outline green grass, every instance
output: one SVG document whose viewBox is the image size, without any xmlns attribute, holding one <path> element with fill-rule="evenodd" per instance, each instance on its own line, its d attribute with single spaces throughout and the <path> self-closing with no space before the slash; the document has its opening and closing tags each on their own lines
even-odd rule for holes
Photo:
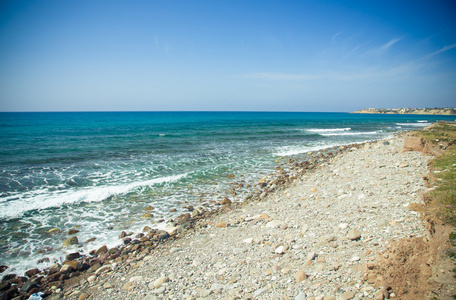
<svg viewBox="0 0 456 300">
<path fill-rule="evenodd" d="M 436 207 L 436 213 L 438 218 L 456 227 L 456 126 L 449 123 L 440 122 L 428 130 L 419 131 L 418 134 L 426 140 L 437 145 L 443 145 L 446 149 L 443 155 L 437 157 L 431 161 L 431 175 L 432 181 L 437 187 L 426 196 L 431 198 L 434 206 Z"/>
<path fill-rule="evenodd" d="M 432 168 L 438 172 L 432 174 L 437 184 L 437 188 L 429 193 L 440 208 L 439 212 L 440 216 L 444 221 L 456 226 L 456 147 L 452 147 L 452 149 L 447 150 L 444 155 L 435 159 L 432 164 Z"/>
</svg>

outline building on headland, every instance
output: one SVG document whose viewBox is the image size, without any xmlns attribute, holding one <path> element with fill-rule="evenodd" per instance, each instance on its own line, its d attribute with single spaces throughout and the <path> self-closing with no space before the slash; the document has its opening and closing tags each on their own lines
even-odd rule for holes
<svg viewBox="0 0 456 300">
<path fill-rule="evenodd" d="M 412 114 L 435 115 L 456 115 L 456 108 L 385 108 L 378 108 L 380 109 L 372 108 L 368 108 L 352 112 L 352 113 L 367 114 Z"/>
</svg>

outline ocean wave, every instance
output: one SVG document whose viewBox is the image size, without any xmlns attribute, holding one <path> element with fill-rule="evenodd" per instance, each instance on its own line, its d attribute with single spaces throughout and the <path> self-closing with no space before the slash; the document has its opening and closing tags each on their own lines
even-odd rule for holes
<svg viewBox="0 0 456 300">
<path fill-rule="evenodd" d="M 425 127 L 430 125 L 431 124 L 426 122 L 426 123 L 418 121 L 417 123 L 396 123 L 396 125 L 403 126 L 420 127 Z"/>
<path fill-rule="evenodd" d="M 63 206 L 64 205 L 73 204 L 83 202 L 89 203 L 94 202 L 100 202 L 112 196 L 117 195 L 125 194 L 134 189 L 140 187 L 154 185 L 167 182 L 174 182 L 186 177 L 188 173 L 177 175 L 157 178 L 149 180 L 125 184 L 110 186 L 102 186 L 85 188 L 63 191 L 57 191 L 49 193 L 45 193 L 41 190 L 32 196 L 30 191 L 24 198 L 18 198 L 18 195 L 3 198 L 0 207 L 1 214 L 0 219 L 19 217 L 25 213 L 31 211 Z"/>
<path fill-rule="evenodd" d="M 310 152 L 318 151 L 329 148 L 342 145 L 343 144 L 337 143 L 333 143 L 331 144 L 325 144 L 310 146 L 286 146 L 278 148 L 274 155 L 279 156 L 288 156 L 300 154 Z"/>
<path fill-rule="evenodd" d="M 351 128 L 340 128 L 324 129 L 317 128 L 313 129 L 305 129 L 305 131 L 310 132 L 316 133 L 329 132 L 336 132 L 347 131 L 351 131 Z"/>
<path fill-rule="evenodd" d="M 377 131 L 371 131 L 367 132 L 350 132 L 332 133 L 322 133 L 319 135 L 326 136 L 349 136 L 366 135 L 372 135 L 379 134 L 379 132 Z"/>
</svg>

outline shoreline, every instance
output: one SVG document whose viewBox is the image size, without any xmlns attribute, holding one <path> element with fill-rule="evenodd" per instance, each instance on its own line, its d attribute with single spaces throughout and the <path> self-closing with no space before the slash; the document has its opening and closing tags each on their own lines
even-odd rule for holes
<svg viewBox="0 0 456 300">
<path fill-rule="evenodd" d="M 223 199 L 220 208 L 214 211 L 199 211 L 198 208 L 176 219 L 177 225 L 168 232 L 146 228 L 147 232 L 137 235 L 133 238 L 125 233 L 124 249 L 102 247 L 92 252 L 93 257 L 77 258 L 78 254 L 69 255 L 68 260 L 63 266 L 55 266 L 49 269 L 46 276 L 32 275 L 30 282 L 35 278 L 41 278 L 40 284 L 49 288 L 54 294 L 46 299 L 58 299 L 62 296 L 83 299 L 87 296 L 91 295 L 90 299 L 110 299 L 103 292 L 114 291 L 114 285 L 109 286 L 110 279 L 105 284 L 101 284 L 105 277 L 130 269 L 139 269 L 149 260 L 160 260 L 159 253 L 169 255 L 182 252 L 180 248 L 171 246 L 180 242 L 188 237 L 209 229 L 214 230 L 228 230 L 246 222 L 266 225 L 274 221 L 271 212 L 243 218 L 243 221 L 225 222 L 220 219 L 230 214 L 237 213 L 255 204 L 270 203 L 271 199 L 285 197 L 291 189 L 302 183 L 304 177 L 316 177 L 316 172 L 330 165 L 332 160 L 338 160 L 342 156 L 352 154 L 359 150 L 366 150 L 379 145 L 387 146 L 387 140 L 395 141 L 404 137 L 405 132 L 400 132 L 395 134 L 393 138 L 343 146 L 344 150 L 339 147 L 333 147 L 334 152 L 329 151 L 327 157 L 315 156 L 312 163 L 294 161 L 290 158 L 287 162 L 293 167 L 290 172 L 283 171 L 282 164 L 276 171 L 277 178 L 261 179 L 259 184 L 264 189 L 263 193 L 254 195 L 239 203 L 232 203 Z M 295 248 L 290 242 L 287 246 L 269 243 L 263 239 L 262 248 L 271 247 L 275 256 L 282 257 Z M 134 292 L 138 286 L 133 279 L 125 282 L 123 286 L 116 286 L 119 292 L 126 292 L 128 299 L 140 299 L 146 295 L 128 296 L 128 292 Z M 209 295 L 218 297 L 224 288 L 218 289 L 209 289 Z M 294 271 L 290 267 L 288 272 L 279 272 L 292 278 Z M 150 278 L 148 283 L 152 290 L 161 289 L 154 286 Z M 155 293 L 151 299 L 166 294 L 166 287 L 163 293 Z M 325 243 L 331 244 L 334 237 L 330 237 Z M 173 282 L 179 279 L 162 276 Z M 314 261 L 320 255 L 316 254 L 310 261 Z M 207 289 L 197 296 L 204 296 Z M 253 236 L 251 242 L 246 244 L 254 244 Z M 271 276 L 278 270 L 273 269 Z M 394 220 L 396 226 L 401 223 Z M 131 285 L 125 287 L 130 281 Z M 198 263 L 193 267 L 199 267 Z"/>
</svg>

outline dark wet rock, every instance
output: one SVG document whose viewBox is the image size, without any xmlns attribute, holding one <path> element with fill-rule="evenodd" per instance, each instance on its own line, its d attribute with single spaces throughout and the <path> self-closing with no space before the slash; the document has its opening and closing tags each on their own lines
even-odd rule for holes
<svg viewBox="0 0 456 300">
<path fill-rule="evenodd" d="M 1 265 L 0 268 L 0 273 L 2 273 L 8 269 L 8 266 L 4 265 Z"/>
<path fill-rule="evenodd" d="M 35 288 L 39 288 L 40 286 L 38 284 L 31 282 L 26 282 L 20 289 L 21 292 L 29 293 L 30 291 L 31 290 Z"/>
<path fill-rule="evenodd" d="M 92 266 L 98 263 L 101 263 L 100 259 L 97 257 L 95 258 L 93 258 L 89 260 L 88 264 L 91 266 Z"/>
<path fill-rule="evenodd" d="M 33 268 L 35 269 L 31 269 L 25 272 L 25 274 L 27 277 L 31 277 L 41 272 L 40 271 L 38 268 Z"/>
<path fill-rule="evenodd" d="M 61 272 L 58 272 L 54 273 L 45 277 L 43 280 L 45 283 L 49 283 L 54 281 L 58 281 L 60 276 L 61 274 L 62 276 Z"/>
<path fill-rule="evenodd" d="M 92 238 L 91 238 L 85 241 L 85 243 L 89 243 L 94 241 L 97 239 L 94 237 Z"/>
<path fill-rule="evenodd" d="M 60 266 L 54 266 L 49 269 L 47 274 L 48 276 L 56 273 L 60 270 Z"/>
<path fill-rule="evenodd" d="M 66 256 L 66 260 L 69 261 L 70 261 L 80 258 L 80 256 L 81 256 L 79 252 L 73 252 L 75 253 L 71 253 Z"/>
<path fill-rule="evenodd" d="M 108 250 L 106 245 L 105 245 L 101 247 L 97 250 L 96 249 L 95 255 L 97 255 L 97 256 L 101 254 L 107 253 Z"/>
<path fill-rule="evenodd" d="M 132 239 L 128 237 L 129 238 L 125 238 L 123 241 L 124 244 L 126 245 L 130 243 L 131 243 Z"/>
<path fill-rule="evenodd" d="M 24 283 L 28 281 L 28 278 L 23 276 L 19 276 L 10 280 L 12 283 L 19 284 Z"/>
<path fill-rule="evenodd" d="M 14 285 L 7 290 L 3 292 L 1 300 L 7 299 L 6 300 L 12 299 L 18 296 L 19 296 L 19 294 L 18 287 Z"/>
<path fill-rule="evenodd" d="M 49 257 L 45 257 L 43 258 L 38 260 L 37 263 L 39 264 L 44 263 L 48 263 L 50 262 L 50 258 Z"/>
<path fill-rule="evenodd" d="M 11 280 L 17 277 L 17 275 L 15 274 L 10 274 L 3 276 L 2 281 L 2 282 L 6 281 Z"/>
<path fill-rule="evenodd" d="M 74 229 L 70 229 L 67 234 L 70 235 L 76 234 L 77 233 L 81 231 Z"/>
<path fill-rule="evenodd" d="M 123 230 L 119 236 L 119 239 L 122 239 L 126 237 L 127 235 L 128 234 L 124 231 Z"/>
<path fill-rule="evenodd" d="M 80 273 L 76 271 L 77 272 L 73 272 L 69 274 L 70 279 L 71 278 L 76 277 L 80 275 Z"/>
<path fill-rule="evenodd" d="M 81 263 L 78 265 L 78 269 L 76 269 L 80 272 L 83 272 L 89 269 L 90 267 L 90 265 L 86 263 Z"/>
<path fill-rule="evenodd" d="M 100 263 L 96 263 L 92 265 L 87 271 L 88 273 L 92 273 L 94 272 L 101 267 L 101 264 Z"/>
<path fill-rule="evenodd" d="M 11 282 L 9 281 L 4 281 L 0 283 L 0 291 L 4 291 L 8 290 L 11 286 Z"/>
</svg>

